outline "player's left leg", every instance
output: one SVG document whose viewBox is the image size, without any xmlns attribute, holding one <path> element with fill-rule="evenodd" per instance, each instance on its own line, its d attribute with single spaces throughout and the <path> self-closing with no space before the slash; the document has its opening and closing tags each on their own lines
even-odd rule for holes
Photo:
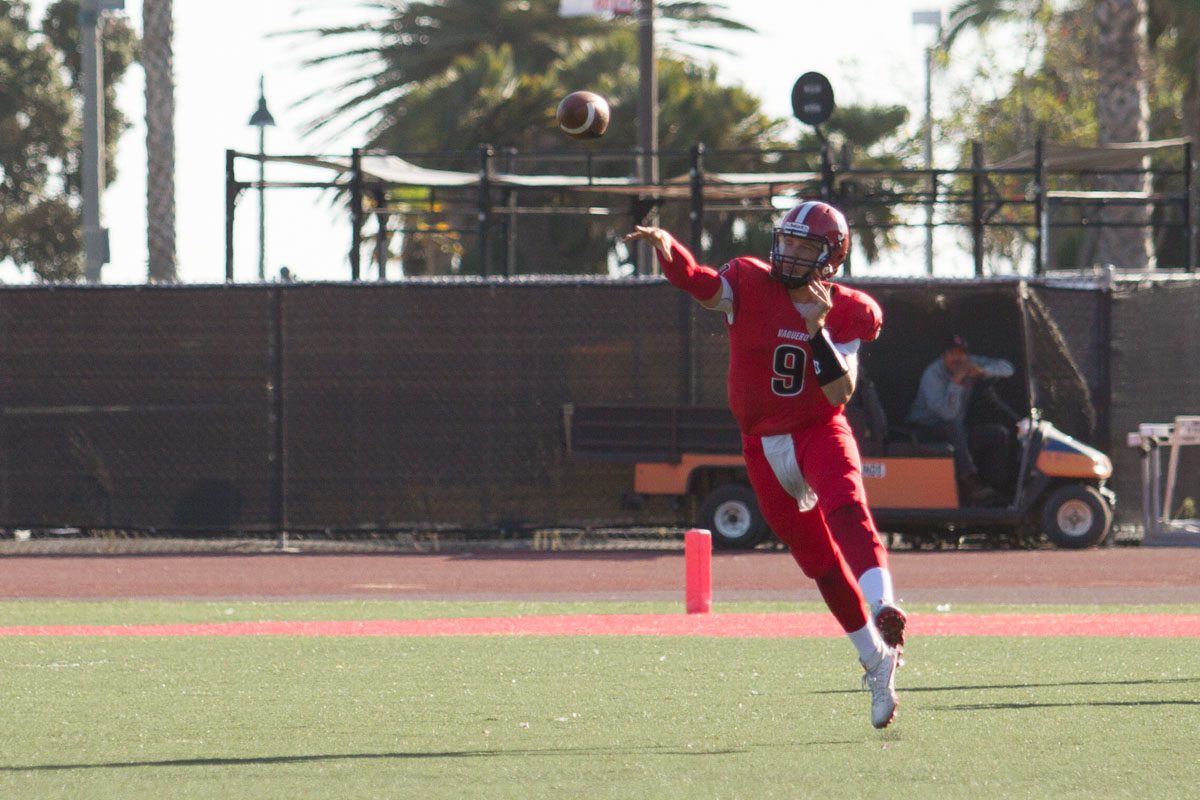
<svg viewBox="0 0 1200 800">
<path fill-rule="evenodd" d="M 824 425 L 814 427 L 803 434 L 800 454 L 802 471 L 817 494 L 818 506 L 831 533 L 849 566 L 870 608 L 876 625 L 890 647 L 903 645 L 906 616 L 897 603 L 887 553 L 869 511 L 862 483 L 860 458 L 856 442 L 845 418 L 838 415 Z"/>
<path fill-rule="evenodd" d="M 862 593 L 823 520 L 819 509 L 802 512 L 797 494 L 803 495 L 796 457 L 786 458 L 781 455 L 789 443 L 777 440 L 771 442 L 772 456 L 766 454 L 763 437 L 743 436 L 743 453 L 749 478 L 765 520 L 785 544 L 805 575 L 814 580 L 826 604 L 858 652 L 859 659 L 866 673 L 866 683 L 872 694 L 872 724 L 879 729 L 893 720 L 897 704 L 893 673 L 900 662 L 899 650 L 886 644 L 879 628 L 869 620 Z"/>
<path fill-rule="evenodd" d="M 794 492 L 801 481 L 794 457 L 785 463 L 778 458 L 767 457 L 762 437 L 743 436 L 743 452 L 748 476 L 764 518 L 776 535 L 787 545 L 792 556 L 806 576 L 815 581 L 828 607 L 848 634 L 867 626 L 868 619 L 860 589 L 816 508 L 803 513 Z M 855 645 L 867 644 L 865 640 Z"/>
</svg>

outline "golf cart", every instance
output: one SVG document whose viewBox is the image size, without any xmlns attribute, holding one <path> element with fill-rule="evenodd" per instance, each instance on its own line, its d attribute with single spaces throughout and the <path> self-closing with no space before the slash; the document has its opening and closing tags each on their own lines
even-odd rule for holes
<svg viewBox="0 0 1200 800">
<path fill-rule="evenodd" d="M 880 530 L 920 547 L 979 533 L 995 542 L 1031 546 L 1045 539 L 1060 548 L 1086 548 L 1103 542 L 1113 529 L 1115 494 L 1104 485 L 1113 472 L 1110 458 L 1081 440 L 1095 423 L 1088 389 L 1053 322 L 1020 281 L 927 282 L 904 281 L 866 286 L 884 308 L 885 335 L 861 350 L 858 389 L 845 410 L 859 442 L 867 500 Z M 590 406 L 570 404 L 564 408 L 567 448 L 575 458 L 631 462 L 635 464 L 629 508 L 648 495 L 677 497 L 682 523 L 710 529 L 716 546 L 751 549 L 771 536 L 748 482 L 740 451 L 740 436 L 728 409 L 712 406 Z M 960 497 L 950 444 L 924 441 L 888 419 L 904 419 L 924 367 L 938 356 L 938 345 L 951 332 L 962 332 L 984 353 L 1009 360 L 1017 368 L 1015 377 L 975 387 L 968 422 L 1003 426 L 1011 440 L 995 499 L 985 504 L 970 504 Z"/>
<path fill-rule="evenodd" d="M 999 396 L 992 381 L 978 387 L 971 412 L 984 405 L 1005 419 L 1015 447 L 1011 447 L 1004 479 L 998 482 L 994 501 L 972 505 L 960 496 L 955 478 L 952 446 L 944 443 L 923 442 L 906 426 L 889 426 L 872 379 L 863 376 L 849 413 L 859 438 L 863 464 L 863 481 L 879 529 L 904 536 L 916 544 L 965 533 L 980 533 L 1026 545 L 1037 541 L 1039 529 L 1057 548 L 1085 548 L 1101 543 L 1110 533 L 1114 518 L 1115 494 L 1104 485 L 1112 473 L 1112 462 L 1105 454 L 1064 433 L 1032 407 L 1029 415 L 1020 418 Z"/>
</svg>

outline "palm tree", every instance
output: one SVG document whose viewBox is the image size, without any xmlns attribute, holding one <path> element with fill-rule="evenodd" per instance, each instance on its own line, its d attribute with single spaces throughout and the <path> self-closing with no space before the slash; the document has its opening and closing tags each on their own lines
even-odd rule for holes
<svg viewBox="0 0 1200 800">
<path fill-rule="evenodd" d="M 1183 110 L 1184 128 L 1191 135 L 1193 142 L 1200 146 L 1200 12 L 1196 0 L 1149 0 L 1151 46 L 1160 59 L 1169 65 L 1185 81 L 1185 97 Z"/>
<path fill-rule="evenodd" d="M 518 4 L 507 0 L 429 0 L 421 3 L 402 0 L 372 0 L 360 4 L 365 13 L 375 12 L 377 19 L 356 25 L 292 30 L 285 35 L 316 35 L 322 39 L 347 43 L 345 49 L 306 59 L 304 66 L 338 63 L 359 70 L 333 90 L 348 98 L 314 118 L 309 131 L 316 132 L 337 121 L 348 127 L 368 119 L 376 121 L 369 138 L 380 138 L 404 112 L 404 96 L 414 89 L 432 81 L 454 79 L 455 64 L 462 58 L 474 58 L 487 49 L 510 47 L 516 74 L 541 74 L 577 49 L 582 42 L 634 25 L 632 20 L 591 17 L 562 18 L 558 12 L 559 0 L 527 0 Z M 661 17 L 676 23 L 671 32 L 678 39 L 680 30 L 704 27 L 748 32 L 752 28 L 722 16 L 720 4 L 687 0 L 661 0 L 656 4 Z M 327 102 L 330 90 L 323 88 L 303 99 L 300 103 Z"/>
<path fill-rule="evenodd" d="M 177 278 L 176 265 L 174 163 L 173 10 L 171 0 L 143 0 L 143 63 L 146 79 L 147 162 L 147 217 L 148 279 L 152 282 L 174 282 Z"/>
<path fill-rule="evenodd" d="M 1097 61 L 1100 77 L 1096 105 L 1099 140 L 1101 144 L 1145 141 L 1149 138 L 1148 21 L 1147 0 L 1095 0 L 1094 14 L 1099 46 Z M 1154 268 L 1153 232 L 1150 223 L 1152 207 L 1143 204 L 1113 206 L 1104 210 L 1103 219 L 1110 224 L 1101 226 L 1098 253 L 1101 260 L 1130 269 Z M 1150 193 L 1149 158 L 1143 160 L 1144 173 L 1137 174 L 1102 176 L 1101 187 L 1112 191 Z"/>
<path fill-rule="evenodd" d="M 381 131 L 374 145 L 389 150 L 407 152 L 435 149 L 468 154 L 481 142 L 528 152 L 562 149 L 564 139 L 553 122 L 553 110 L 568 86 L 576 87 L 584 76 L 593 76 L 590 86 L 607 97 L 617 115 L 637 104 L 637 43 L 632 30 L 619 30 L 590 46 L 577 48 L 554 69 L 543 74 L 519 74 L 511 47 L 488 48 L 456 62 L 450 76 L 415 87 L 404 98 L 404 123 Z M 683 152 L 698 139 L 714 149 L 755 148 L 775 135 L 775 123 L 760 111 L 760 103 L 743 88 L 719 86 L 715 68 L 701 67 L 667 54 L 660 58 L 660 103 L 665 120 L 661 144 L 667 174 L 675 175 L 688 169 L 674 154 Z M 472 188 L 458 199 L 450 189 L 438 192 L 439 212 L 431 216 L 421 194 L 412 189 L 394 189 L 389 207 L 409 209 L 404 227 L 410 230 L 422 224 L 428 226 L 405 238 L 403 258 L 405 275 L 445 272 L 453 260 L 469 273 L 479 267 L 475 239 L 456 239 L 453 231 L 471 225 L 476 212 L 476 190 Z M 596 272 L 624 220 L 610 217 L 588 218 L 523 215 L 514 255 L 525 271 Z M 635 147 L 635 131 L 628 125 L 614 127 L 596 148 L 615 153 L 628 153 Z M 594 164 L 596 175 L 627 175 L 631 162 L 619 158 Z M 525 189 L 520 199 L 536 207 L 559 203 L 557 193 Z M 688 210 L 680 204 L 663 211 L 665 224 L 686 231 Z M 714 214 L 708 217 L 713 248 L 720 249 L 724 242 L 721 231 L 733 223 Z M 606 198 L 617 205 L 627 205 L 626 198 Z M 447 223 L 448 230 L 440 230 L 430 221 Z"/>
<path fill-rule="evenodd" d="M 1197 151 L 1200 146 L 1200 18 L 1196 0 L 1150 0 L 1150 28 L 1149 35 L 1151 47 L 1161 62 L 1169 66 L 1184 82 L 1182 117 L 1183 129 L 1193 142 L 1193 155 L 1200 155 Z M 1193 181 L 1191 203 L 1192 214 L 1191 225 L 1193 254 L 1200 240 L 1200 182 Z"/>
<path fill-rule="evenodd" d="M 307 59 L 305 66 L 335 63 L 357 70 L 333 91 L 344 99 L 311 120 L 310 134 L 335 124 L 348 128 L 371 119 L 366 145 L 399 151 L 473 149 L 480 143 L 532 149 L 561 146 L 561 138 L 554 133 L 552 111 L 564 92 L 584 86 L 606 94 L 615 105 L 635 106 L 620 94 L 636 83 L 635 20 L 559 16 L 559 0 L 427 0 L 423 2 L 376 0 L 361 5 L 377 14 L 376 20 L 358 25 L 290 31 L 286 35 L 304 34 L 343 46 L 336 51 Z M 602 263 L 610 237 L 593 236 L 575 249 L 577 258 L 551 258 L 567 249 L 564 226 L 575 236 L 587 234 L 590 226 L 522 218 L 520 242 L 550 242 L 540 251 L 540 260 L 521 257 L 526 266 L 548 261 L 587 271 Z M 418 256 L 424 268 L 442 272 L 452 260 L 472 272 L 480 255 L 472 241 L 460 242 L 435 226 L 416 237 L 406 236 L 405 249 Z M 687 30 L 705 26 L 737 31 L 751 28 L 720 16 L 720 5 L 688 0 L 660 0 L 659 16 L 674 23 L 665 32 L 667 41 L 678 41 Z M 740 120 L 746 133 L 771 127 L 757 119 L 726 120 L 734 112 L 757 113 L 757 104 L 739 96 L 713 101 L 711 86 L 706 85 L 708 118 L 734 129 Z M 329 103 L 330 91 L 324 88 L 303 99 L 301 104 Z M 606 139 L 603 148 L 634 147 L 613 132 Z M 458 227 L 448 210 L 449 228 Z"/>
<path fill-rule="evenodd" d="M 944 46 L 948 49 L 956 40 L 958 36 L 968 30 L 981 30 L 995 23 L 1007 22 L 1026 17 L 1037 19 L 1043 17 L 1051 5 L 1045 0 L 963 0 L 949 12 L 947 26 L 942 38 Z"/>
<path fill-rule="evenodd" d="M 1147 45 L 1148 0 L 1078 0 L 1084 9 L 1090 4 L 1098 42 L 1096 65 L 1100 78 L 1096 100 L 1096 117 L 1099 144 L 1147 140 L 1149 127 Z M 1150 207 L 1142 204 L 1110 206 L 1103 216 L 1108 225 L 1101 228 L 1097 259 L 1131 269 L 1151 268 L 1154 263 Z M 1053 11 L 1053 4 L 1045 0 L 965 0 L 952 10 L 945 42 L 948 49 L 959 34 L 968 29 L 1027 16 L 1038 19 Z M 1147 192 L 1151 189 L 1149 173 L 1102 176 L 1098 183 L 1100 189 L 1124 192 Z"/>
</svg>

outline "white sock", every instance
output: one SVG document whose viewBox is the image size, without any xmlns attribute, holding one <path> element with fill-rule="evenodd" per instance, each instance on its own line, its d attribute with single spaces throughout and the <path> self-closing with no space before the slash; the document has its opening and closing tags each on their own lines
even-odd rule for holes
<svg viewBox="0 0 1200 800">
<path fill-rule="evenodd" d="M 883 656 L 886 646 L 874 625 L 869 623 L 857 630 L 847 634 L 859 653 L 860 662 L 869 667 L 876 665 Z"/>
<path fill-rule="evenodd" d="M 894 591 L 890 570 L 877 567 L 868 570 L 859 577 L 858 582 L 861 591 L 869 606 L 873 611 L 883 604 L 895 604 Z"/>
</svg>

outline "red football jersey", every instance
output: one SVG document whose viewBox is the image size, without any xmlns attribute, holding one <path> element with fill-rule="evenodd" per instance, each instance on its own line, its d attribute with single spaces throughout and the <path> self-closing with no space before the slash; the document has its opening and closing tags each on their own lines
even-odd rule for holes
<svg viewBox="0 0 1200 800">
<path fill-rule="evenodd" d="M 813 363 L 806 321 L 781 283 L 771 277 L 769 265 L 754 257 L 740 257 L 726 264 L 720 271 L 733 290 L 732 320 L 728 323 L 730 350 L 728 381 L 728 403 L 743 432 L 753 436 L 777 435 L 810 426 L 840 413 L 842 406 L 831 406 L 819 385 Z M 833 305 L 824 323 L 834 343 L 875 340 L 882 324 L 882 310 L 868 294 L 833 282 L 829 287 Z"/>
</svg>

